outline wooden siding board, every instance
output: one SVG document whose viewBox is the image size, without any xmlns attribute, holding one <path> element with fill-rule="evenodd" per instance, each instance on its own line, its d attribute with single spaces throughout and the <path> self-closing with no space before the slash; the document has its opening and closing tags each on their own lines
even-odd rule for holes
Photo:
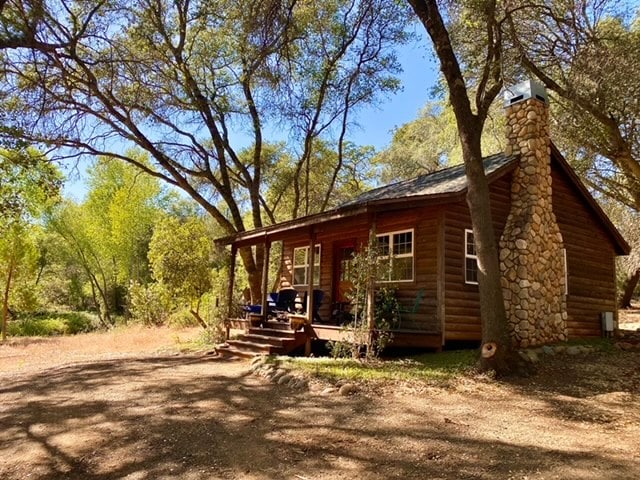
<svg viewBox="0 0 640 480">
<path fill-rule="evenodd" d="M 568 179 L 560 166 L 552 164 L 553 207 L 562 234 L 567 252 L 567 262 L 569 275 L 568 282 L 567 310 L 568 316 L 567 325 L 570 337 L 589 336 L 599 336 L 601 332 L 600 313 L 604 311 L 616 311 L 615 270 L 615 248 L 608 233 L 600 221 L 596 218 L 580 192 Z"/>
<path fill-rule="evenodd" d="M 445 340 L 479 340 L 481 327 L 480 320 L 480 307 L 478 285 L 465 284 L 464 269 L 464 230 L 471 227 L 471 219 L 467 205 L 463 201 L 447 206 L 445 212 L 445 221 L 444 234 L 446 249 L 444 256 L 445 306 Z M 490 184 L 490 191 L 493 223 L 498 239 L 504 227 L 510 206 L 510 189 L 511 173 Z"/>
</svg>

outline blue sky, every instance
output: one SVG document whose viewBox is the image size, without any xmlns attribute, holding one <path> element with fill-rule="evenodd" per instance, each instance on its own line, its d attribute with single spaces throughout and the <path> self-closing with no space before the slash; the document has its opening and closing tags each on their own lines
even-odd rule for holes
<svg viewBox="0 0 640 480">
<path fill-rule="evenodd" d="M 359 112 L 356 120 L 360 127 L 352 130 L 349 140 L 360 145 L 372 145 L 378 150 L 384 149 L 391 141 L 394 129 L 416 118 L 420 110 L 429 99 L 431 89 L 436 84 L 438 76 L 438 68 L 437 64 L 430 55 L 430 45 L 418 30 L 418 39 L 412 43 L 399 50 L 398 55 L 403 71 L 400 77 L 402 87 L 401 91 L 381 101 L 378 105 L 365 108 Z M 64 191 L 66 196 L 70 196 L 80 201 L 86 192 L 83 172 L 87 162 L 83 162 L 78 168 L 67 172 L 69 179 L 65 185 Z"/>
<path fill-rule="evenodd" d="M 358 144 L 375 146 L 377 150 L 384 149 L 391 141 L 394 129 L 416 118 L 420 110 L 430 98 L 430 91 L 436 84 L 438 77 L 438 66 L 435 60 L 431 58 L 431 54 L 425 39 L 420 38 L 416 43 L 405 46 L 399 53 L 399 59 L 403 68 L 403 72 L 401 76 L 402 90 L 377 106 L 365 109 L 358 115 L 358 122 L 362 127 L 352 133 L 351 140 Z"/>
</svg>

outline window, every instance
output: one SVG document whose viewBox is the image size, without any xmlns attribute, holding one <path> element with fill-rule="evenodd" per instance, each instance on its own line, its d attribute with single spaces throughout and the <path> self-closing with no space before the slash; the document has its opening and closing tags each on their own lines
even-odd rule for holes
<svg viewBox="0 0 640 480">
<path fill-rule="evenodd" d="M 381 267 L 381 273 L 379 281 L 386 282 L 413 281 L 413 230 L 394 232 L 377 236 L 379 252 L 379 260 Z"/>
<path fill-rule="evenodd" d="M 568 287 L 568 273 L 567 256 L 567 252 L 566 247 L 562 249 L 564 276 L 564 295 L 568 295 L 569 292 Z"/>
<path fill-rule="evenodd" d="M 304 247 L 294 248 L 293 259 L 293 285 L 295 286 L 308 285 L 309 257 L 309 246 Z M 313 284 L 317 286 L 320 282 L 320 262 L 321 248 L 319 244 L 315 245 L 314 258 L 314 273 Z"/>
<path fill-rule="evenodd" d="M 478 267 L 476 249 L 473 232 L 472 230 L 466 229 L 465 232 L 465 282 L 469 284 L 478 284 Z"/>
</svg>

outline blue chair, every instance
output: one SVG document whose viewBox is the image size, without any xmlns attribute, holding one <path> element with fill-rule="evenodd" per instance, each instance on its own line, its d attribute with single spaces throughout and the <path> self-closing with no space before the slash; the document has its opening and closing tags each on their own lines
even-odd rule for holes
<svg viewBox="0 0 640 480">
<path fill-rule="evenodd" d="M 286 319 L 287 313 L 295 313 L 295 301 L 299 293 L 294 288 L 287 288 L 279 291 L 274 306 L 269 308 L 268 312 L 279 319 Z"/>
<path fill-rule="evenodd" d="M 319 312 L 320 306 L 324 297 L 324 291 L 317 289 L 313 289 L 313 301 L 314 305 L 312 318 L 314 322 L 322 322 L 322 318 L 319 316 Z M 306 312 L 307 304 L 308 292 L 305 291 L 303 302 L 303 311 Z"/>
<path fill-rule="evenodd" d="M 278 292 L 270 292 L 267 297 L 267 310 L 268 316 L 272 311 L 277 306 Z M 244 305 L 241 307 L 242 311 L 246 312 L 246 314 L 258 314 L 258 315 L 262 313 L 262 307 L 259 303 L 254 305 L 250 304 L 248 305 Z"/>
</svg>

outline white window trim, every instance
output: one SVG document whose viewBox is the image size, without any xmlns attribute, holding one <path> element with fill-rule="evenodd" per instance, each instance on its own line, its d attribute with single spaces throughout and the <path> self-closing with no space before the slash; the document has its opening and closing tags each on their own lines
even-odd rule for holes
<svg viewBox="0 0 640 480">
<path fill-rule="evenodd" d="M 379 258 L 412 258 L 412 279 L 396 280 L 377 280 L 376 283 L 407 283 L 414 282 L 415 276 L 415 244 L 416 242 L 414 229 L 406 229 L 397 231 L 385 232 L 376 234 L 376 239 L 382 237 L 389 236 L 389 248 L 390 256 L 379 256 Z M 397 234 L 408 233 L 410 232 L 412 235 L 411 254 L 405 254 L 393 255 L 393 236 Z"/>
<path fill-rule="evenodd" d="M 464 229 L 464 258 L 465 260 L 463 265 L 465 281 L 465 284 L 478 285 L 478 281 L 468 280 L 467 277 L 467 267 L 466 265 L 467 259 L 474 259 L 476 262 L 476 266 L 478 260 L 477 255 L 469 254 L 468 251 L 468 233 L 474 234 L 472 229 Z M 475 243 L 475 237 L 474 240 Z"/>
<path fill-rule="evenodd" d="M 567 249 L 563 247 L 562 251 L 563 257 L 564 279 L 564 295 L 567 296 L 569 291 L 568 286 L 568 274 L 567 253 Z"/>
<path fill-rule="evenodd" d="M 293 248 L 292 267 L 292 286 L 308 286 L 309 278 L 308 280 L 309 272 L 309 245 L 298 247 Z M 314 245 L 318 250 L 317 254 L 314 257 L 314 271 L 320 271 L 321 244 L 316 244 Z M 295 268 L 299 269 L 304 268 L 304 283 L 295 283 Z M 304 264 L 296 264 L 296 251 L 303 250 L 305 251 L 305 257 Z M 319 286 L 320 276 L 318 274 L 318 284 L 314 284 L 314 286 Z"/>
</svg>

